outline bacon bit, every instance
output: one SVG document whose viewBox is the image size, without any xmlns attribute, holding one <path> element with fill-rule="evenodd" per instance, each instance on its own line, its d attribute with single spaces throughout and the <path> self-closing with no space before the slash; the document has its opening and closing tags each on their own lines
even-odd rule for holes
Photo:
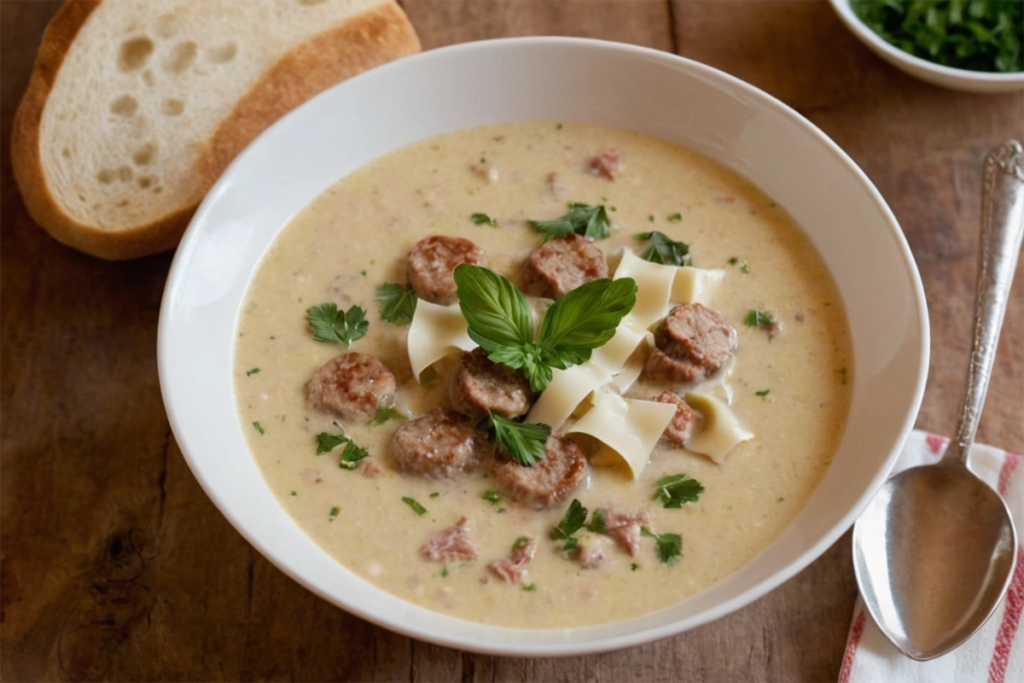
<svg viewBox="0 0 1024 683">
<path fill-rule="evenodd" d="M 525 565 L 532 561 L 537 545 L 536 539 L 520 539 L 513 548 L 508 558 L 493 562 L 488 567 L 506 581 L 514 584 L 520 582 L 525 572 Z"/>
<path fill-rule="evenodd" d="M 641 534 L 641 526 L 651 527 L 651 519 L 646 511 L 631 514 L 627 513 L 620 513 L 610 509 L 601 509 L 604 518 L 605 528 L 605 533 L 625 549 L 632 557 L 639 549 Z"/>
<path fill-rule="evenodd" d="M 499 135 L 491 137 L 493 138 L 491 139 L 496 142 L 503 142 L 505 139 L 505 135 Z"/>
<path fill-rule="evenodd" d="M 470 166 L 470 170 L 477 175 L 491 183 L 496 183 L 499 179 L 499 172 L 496 166 L 492 165 L 488 165 L 477 163 L 475 163 Z"/>
<path fill-rule="evenodd" d="M 443 562 L 451 560 L 470 561 L 476 559 L 477 553 L 469 538 L 466 526 L 467 521 L 466 517 L 462 517 L 455 525 L 434 534 L 420 549 L 420 555 L 425 560 L 435 562 Z"/>
<path fill-rule="evenodd" d="M 489 583 L 489 578 L 486 576 L 480 576 L 478 580 L 480 584 L 485 585 Z"/>
<path fill-rule="evenodd" d="M 796 322 L 802 323 L 805 321 L 805 317 L 803 313 L 801 312 L 800 312 L 795 314 L 794 318 Z"/>
<path fill-rule="evenodd" d="M 615 150 L 608 150 L 590 161 L 590 172 L 595 175 L 599 175 L 613 181 L 621 169 L 621 155 Z"/>
<path fill-rule="evenodd" d="M 302 472 L 302 479 L 308 483 L 319 483 L 323 482 L 322 472 L 318 469 L 309 467 L 311 468 L 305 468 Z"/>
<path fill-rule="evenodd" d="M 367 477 L 370 478 L 376 477 L 381 471 L 378 466 L 368 459 L 364 459 L 361 469 L 362 474 Z"/>
<path fill-rule="evenodd" d="M 604 539 L 596 535 L 589 535 L 581 538 L 574 557 L 580 564 L 582 568 L 589 569 L 597 568 L 603 564 L 606 558 L 604 543 Z"/>
</svg>

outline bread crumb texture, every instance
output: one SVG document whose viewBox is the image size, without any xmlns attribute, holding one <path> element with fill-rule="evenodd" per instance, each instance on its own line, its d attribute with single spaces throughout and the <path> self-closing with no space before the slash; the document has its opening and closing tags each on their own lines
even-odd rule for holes
<svg viewBox="0 0 1024 683">
<path fill-rule="evenodd" d="M 16 174 L 30 211 L 39 223 L 65 244 L 113 260 L 173 249 L 199 201 L 231 160 L 256 136 L 280 116 L 322 90 L 367 68 L 419 50 L 419 43 L 409 22 L 392 0 L 104 0 L 90 12 L 61 10 L 45 35 L 31 84 L 19 112 L 12 145 Z"/>
</svg>

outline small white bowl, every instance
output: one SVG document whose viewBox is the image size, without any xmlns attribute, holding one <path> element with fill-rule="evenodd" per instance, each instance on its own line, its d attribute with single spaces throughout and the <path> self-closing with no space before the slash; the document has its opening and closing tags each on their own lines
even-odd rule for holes
<svg viewBox="0 0 1024 683">
<path fill-rule="evenodd" d="M 922 396 L 928 364 L 928 320 L 920 278 L 898 223 L 878 192 L 850 158 L 810 122 L 774 98 L 726 74 L 668 53 L 615 43 L 565 38 L 527 38 L 470 43 L 428 52 L 375 69 L 332 88 L 280 120 L 239 156 L 202 202 L 175 256 L 162 303 L 158 344 L 159 373 L 164 400 L 174 434 L 194 474 L 214 503 L 249 542 L 287 574 L 328 601 L 394 631 L 455 648 L 503 655 L 552 656 L 611 650 L 658 639 L 710 622 L 752 602 L 796 574 L 829 548 L 851 525 L 886 478 L 914 422 Z M 425 137 L 470 127 L 523 120 L 586 122 L 629 129 L 687 146 L 742 174 L 786 208 L 807 233 L 829 267 L 845 303 L 854 349 L 853 397 L 846 431 L 832 464 L 806 507 L 771 546 L 738 572 L 700 594 L 645 616 L 591 627 L 550 630 L 517 629 L 466 622 L 407 603 L 374 586 L 336 562 L 301 531 L 271 493 L 248 450 L 236 410 L 231 373 L 236 321 L 246 288 L 261 257 L 281 228 L 302 208 L 341 177 L 389 151 Z"/>
<path fill-rule="evenodd" d="M 880 57 L 899 69 L 912 76 L 932 84 L 955 90 L 979 93 L 1004 93 L 1024 90 L 1024 72 L 1001 73 L 976 71 L 947 67 L 912 55 L 887 42 L 873 31 L 857 17 L 852 8 L 850 0 L 830 0 L 839 17 L 846 25 L 863 43 Z"/>
</svg>

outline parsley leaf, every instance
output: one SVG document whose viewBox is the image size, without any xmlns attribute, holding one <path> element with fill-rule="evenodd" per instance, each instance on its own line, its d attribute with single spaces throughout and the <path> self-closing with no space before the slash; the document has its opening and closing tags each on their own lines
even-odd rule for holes
<svg viewBox="0 0 1024 683">
<path fill-rule="evenodd" d="M 487 501 L 494 505 L 500 502 L 503 498 L 502 494 L 496 490 L 485 490 L 481 496 L 482 499 Z"/>
<path fill-rule="evenodd" d="M 254 374 L 258 374 L 261 370 L 257 367 L 255 367 L 245 372 L 246 373 L 246 377 L 250 376 Z"/>
<path fill-rule="evenodd" d="M 253 426 L 259 434 L 263 435 L 265 434 L 265 430 L 264 429 L 259 421 L 255 421 L 251 423 Z"/>
<path fill-rule="evenodd" d="M 770 387 L 769 389 L 765 389 L 760 391 L 756 391 L 755 394 L 756 395 L 760 397 L 765 397 L 769 394 L 770 390 Z"/>
<path fill-rule="evenodd" d="M 393 407 L 378 407 L 373 417 L 366 423 L 369 425 L 380 425 L 393 418 L 404 419 L 405 415 Z"/>
<path fill-rule="evenodd" d="M 412 289 L 395 282 L 387 282 L 377 287 L 375 297 L 378 304 L 381 317 L 387 322 L 398 325 L 406 325 L 410 323 L 414 315 L 418 299 Z"/>
<path fill-rule="evenodd" d="M 468 335 L 488 352 L 488 359 L 515 369 L 522 369 L 534 392 L 543 390 L 552 378 L 552 368 L 564 369 L 586 361 L 594 349 L 609 341 L 620 321 L 635 306 L 637 286 L 631 278 L 592 280 L 573 290 L 557 301 L 546 311 L 536 341 L 529 307 L 522 293 L 504 277 L 486 268 L 464 263 L 455 267 L 454 274 L 461 311 L 468 324 Z"/>
<path fill-rule="evenodd" d="M 368 450 L 358 446 L 353 442 L 349 440 L 346 444 L 339 461 L 339 467 L 348 470 L 354 470 L 359 461 L 369 456 Z"/>
<path fill-rule="evenodd" d="M 678 222 L 682 221 L 682 217 L 681 213 L 677 212 L 667 216 L 666 219 L 669 222 Z"/>
<path fill-rule="evenodd" d="M 521 423 L 491 412 L 490 415 L 494 423 L 496 445 L 501 451 L 517 462 L 525 466 L 532 466 L 546 456 L 546 443 L 552 429 L 545 424 Z"/>
<path fill-rule="evenodd" d="M 646 526 L 641 526 L 641 534 L 654 539 L 656 543 L 656 554 L 660 562 L 670 565 L 674 564 L 682 553 L 682 540 L 679 534 L 672 533 L 656 534 L 649 530 Z"/>
<path fill-rule="evenodd" d="M 684 474 L 675 474 L 660 478 L 656 483 L 656 491 L 652 499 L 661 501 L 664 508 L 680 508 L 684 502 L 697 502 L 704 488 L 699 481 L 688 477 Z"/>
<path fill-rule="evenodd" d="M 419 517 L 427 513 L 427 511 L 419 502 L 414 499 L 410 497 L 402 497 L 402 501 L 406 503 Z"/>
<path fill-rule="evenodd" d="M 605 534 L 607 530 L 603 512 L 596 508 L 592 513 L 590 522 L 586 525 L 588 530 L 594 533 L 601 534 Z"/>
<path fill-rule="evenodd" d="M 552 531 L 550 536 L 552 540 L 568 539 L 581 528 L 583 527 L 586 521 L 588 510 L 578 500 L 574 498 L 567 509 L 561 521 Z"/>
<path fill-rule="evenodd" d="M 770 313 L 762 309 L 750 309 L 747 314 L 744 320 L 744 324 L 751 327 L 756 327 L 762 329 L 768 328 L 776 324 L 776 322 Z"/>
<path fill-rule="evenodd" d="M 556 219 L 548 221 L 541 221 L 529 220 L 528 225 L 536 231 L 544 234 L 544 242 L 554 238 L 563 237 L 573 233 L 579 234 L 590 240 L 603 239 L 610 236 L 610 222 L 604 205 L 592 206 L 580 203 L 570 203 L 568 213 Z"/>
<path fill-rule="evenodd" d="M 673 240 L 666 235 L 658 231 L 638 233 L 634 236 L 639 240 L 647 242 L 647 245 L 639 257 L 653 263 L 678 266 L 692 266 L 692 257 L 689 251 L 689 244 Z"/>
<path fill-rule="evenodd" d="M 314 332 L 314 337 L 316 341 L 336 343 L 348 347 L 353 342 L 363 337 L 366 333 L 369 323 L 364 320 L 365 310 L 358 306 L 352 306 L 347 312 L 339 310 L 335 303 L 326 303 L 308 308 L 307 319 Z"/>
<path fill-rule="evenodd" d="M 496 227 L 496 220 L 492 217 L 485 213 L 474 213 L 470 216 L 475 225 L 487 225 L 492 227 Z"/>
<path fill-rule="evenodd" d="M 322 432 L 317 435 L 317 444 L 316 455 L 320 455 L 328 453 L 338 446 L 349 442 L 348 438 L 343 432 L 339 434 L 330 434 L 326 432 Z"/>
</svg>

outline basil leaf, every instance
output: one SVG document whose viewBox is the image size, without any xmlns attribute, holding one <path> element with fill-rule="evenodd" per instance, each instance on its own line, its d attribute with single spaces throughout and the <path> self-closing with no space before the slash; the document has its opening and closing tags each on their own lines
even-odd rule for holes
<svg viewBox="0 0 1024 683">
<path fill-rule="evenodd" d="M 602 345 L 611 339 L 623 317 L 632 309 L 636 302 L 637 286 L 635 281 L 629 277 L 616 280 L 604 279 L 593 280 L 569 292 L 553 304 L 546 313 L 541 326 L 539 338 L 541 344 L 572 364 L 577 364 L 590 357 L 589 351 Z"/>
<path fill-rule="evenodd" d="M 489 269 L 462 262 L 453 270 L 461 312 L 468 324 L 468 335 L 490 354 L 502 347 L 521 346 L 532 342 L 534 337 L 532 318 L 524 296 L 510 281 Z"/>
</svg>

